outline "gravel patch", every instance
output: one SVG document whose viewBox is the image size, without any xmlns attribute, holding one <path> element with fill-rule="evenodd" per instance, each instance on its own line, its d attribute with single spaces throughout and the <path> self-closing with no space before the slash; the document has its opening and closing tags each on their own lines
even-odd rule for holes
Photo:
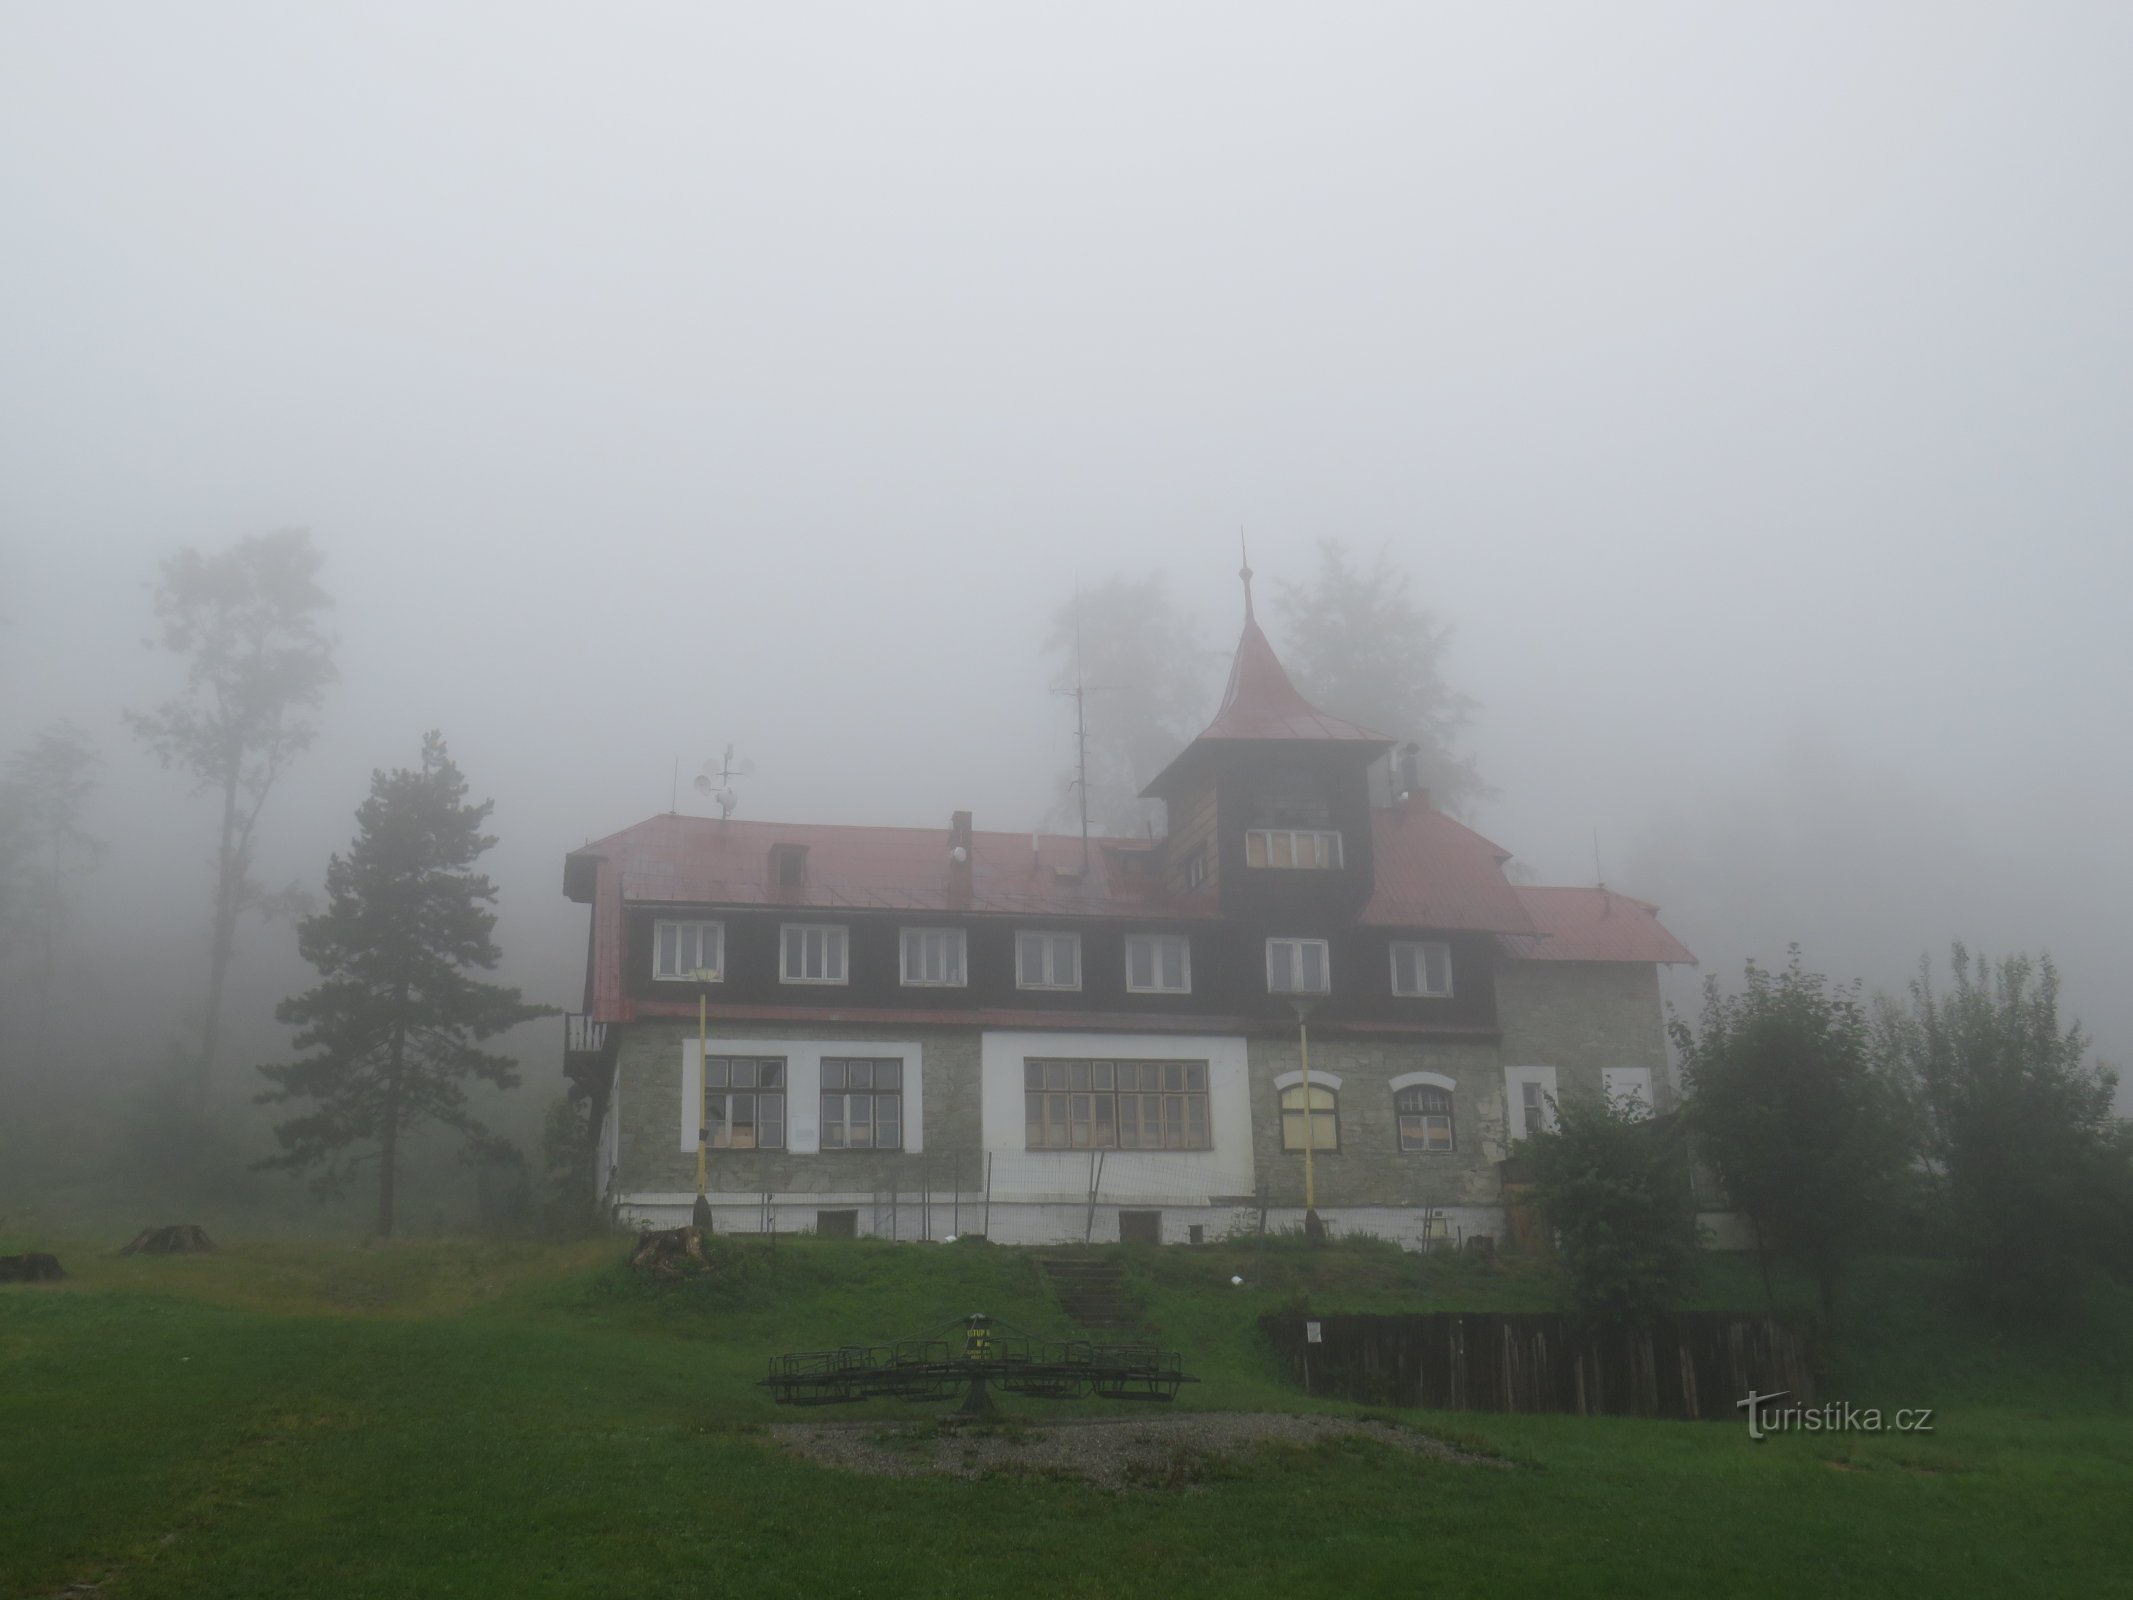
<svg viewBox="0 0 2133 1600">
<path fill-rule="evenodd" d="M 1459 1449 L 1423 1433 L 1375 1420 L 1281 1413 L 1191 1412 L 1148 1417 L 1031 1422 L 998 1420 L 974 1424 L 940 1420 L 785 1424 L 767 1430 L 782 1447 L 818 1464 L 854 1472 L 900 1476 L 944 1475 L 972 1479 L 996 1474 L 1079 1479 L 1110 1489 L 1182 1487 L 1231 1474 L 1236 1459 L 1269 1442 L 1306 1447 L 1344 1438 L 1368 1439 L 1411 1454 L 1460 1465 L 1505 1469 L 1509 1462 Z"/>
</svg>

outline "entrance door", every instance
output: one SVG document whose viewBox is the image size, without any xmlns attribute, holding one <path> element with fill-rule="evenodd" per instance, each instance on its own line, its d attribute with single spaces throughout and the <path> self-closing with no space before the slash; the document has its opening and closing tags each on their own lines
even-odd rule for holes
<svg viewBox="0 0 2133 1600">
<path fill-rule="evenodd" d="M 1162 1240 L 1162 1213 L 1157 1210 L 1121 1210 L 1119 1214 L 1120 1239 L 1122 1243 L 1160 1244 Z"/>
</svg>

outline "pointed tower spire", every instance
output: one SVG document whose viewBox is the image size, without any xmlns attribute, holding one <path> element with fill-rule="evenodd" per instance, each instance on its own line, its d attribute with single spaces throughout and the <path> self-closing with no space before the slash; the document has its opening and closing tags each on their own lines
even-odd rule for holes
<svg viewBox="0 0 2133 1600">
<path fill-rule="evenodd" d="M 1241 742 L 1342 743 L 1364 749 L 1389 747 L 1394 741 L 1322 711 L 1310 704 L 1296 688 L 1254 616 L 1251 582 L 1253 575 L 1240 529 L 1241 580 L 1244 588 L 1245 616 L 1227 685 L 1214 719 L 1142 792 L 1143 797 L 1162 797 L 1183 769 L 1213 744 Z"/>
</svg>

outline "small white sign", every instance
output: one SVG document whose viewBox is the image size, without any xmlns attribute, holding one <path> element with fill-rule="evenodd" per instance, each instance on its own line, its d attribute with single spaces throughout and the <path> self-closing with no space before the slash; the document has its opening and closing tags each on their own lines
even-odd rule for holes
<svg viewBox="0 0 2133 1600">
<path fill-rule="evenodd" d="M 1318 1321 L 1306 1321 L 1306 1335 L 1307 1343 L 1316 1344 L 1323 1343 L 1321 1325 Z"/>
</svg>

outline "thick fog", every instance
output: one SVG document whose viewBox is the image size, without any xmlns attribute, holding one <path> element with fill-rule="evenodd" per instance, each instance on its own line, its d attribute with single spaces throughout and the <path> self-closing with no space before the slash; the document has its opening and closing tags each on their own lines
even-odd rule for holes
<svg viewBox="0 0 2133 1600">
<path fill-rule="evenodd" d="M 1265 583 L 1308 578 L 1319 538 L 1390 553 L 1457 635 L 1445 672 L 1482 704 L 1465 745 L 1498 792 L 1472 820 L 1547 882 L 1607 882 L 1650 899 L 1716 975 L 1800 941 L 1812 966 L 1889 987 L 1958 935 L 1995 952 L 2050 949 L 2104 1059 L 2133 1061 L 2133 993 L 2122 977 L 2128 843 L 2133 353 L 2133 11 L 2118 5 L 1724 6 L 236 6 L 10 6 L 0 32 L 0 756 L 69 716 L 106 756 L 90 829 L 109 841 L 67 945 L 61 993 L 90 1052 L 140 1056 L 178 1028 L 202 981 L 215 812 L 146 756 L 120 720 L 177 692 L 180 663 L 146 647 L 158 563 L 279 527 L 308 526 L 325 552 L 340 675 L 315 744 L 265 810 L 259 876 L 318 887 L 376 767 L 412 764 L 436 727 L 493 815 L 504 980 L 566 1008 L 579 1002 L 586 912 L 561 896 L 564 852 L 663 809 L 728 742 L 755 765 L 735 786 L 748 817 L 1027 829 L 1045 819 L 1073 726 L 1038 647 L 1063 596 L 1111 573 L 1162 570 L 1215 649 L 1235 640 L 1239 530 Z M 242 929 L 225 1080 L 287 1049 L 272 1004 L 310 981 L 287 925 Z M 519 1034 L 533 1103 L 556 1092 L 559 1040 L 551 1023 Z"/>
</svg>

